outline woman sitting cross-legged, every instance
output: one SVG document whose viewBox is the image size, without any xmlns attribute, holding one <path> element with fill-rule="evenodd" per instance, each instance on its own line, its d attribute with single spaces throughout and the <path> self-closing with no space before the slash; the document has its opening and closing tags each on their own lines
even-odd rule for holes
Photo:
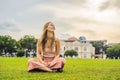
<svg viewBox="0 0 120 80">
<path fill-rule="evenodd" d="M 42 34 L 39 40 L 38 39 L 37 48 L 37 55 L 39 59 L 39 61 L 33 59 L 29 59 L 28 62 L 28 71 L 30 72 L 39 71 L 54 72 L 62 72 L 63 70 L 64 65 L 65 63 L 65 59 L 63 58 L 58 57 L 60 56 L 60 41 L 59 39 L 55 37 L 55 31 L 54 33 L 55 28 L 54 24 L 51 22 L 47 22 L 44 26 Z"/>
</svg>

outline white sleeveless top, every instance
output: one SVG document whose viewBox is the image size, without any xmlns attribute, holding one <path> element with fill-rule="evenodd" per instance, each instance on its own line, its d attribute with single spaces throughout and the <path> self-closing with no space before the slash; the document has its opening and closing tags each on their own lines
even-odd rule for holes
<svg viewBox="0 0 120 80">
<path fill-rule="evenodd" d="M 55 52 L 56 54 L 55 46 L 54 49 L 53 48 L 52 52 L 50 48 L 45 48 L 43 55 L 43 57 L 55 57 Z"/>
</svg>

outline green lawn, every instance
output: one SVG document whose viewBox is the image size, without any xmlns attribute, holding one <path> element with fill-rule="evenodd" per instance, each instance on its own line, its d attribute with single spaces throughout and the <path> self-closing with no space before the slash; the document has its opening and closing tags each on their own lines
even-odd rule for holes
<svg viewBox="0 0 120 80">
<path fill-rule="evenodd" d="M 120 80 L 120 60 L 101 60 L 85 59 L 66 59 L 66 64 L 64 70 L 64 72 L 62 73 L 48 73 L 50 72 L 31 73 L 27 72 L 27 62 L 28 58 L 10 58 L 0 57 L 0 80 Z"/>
</svg>

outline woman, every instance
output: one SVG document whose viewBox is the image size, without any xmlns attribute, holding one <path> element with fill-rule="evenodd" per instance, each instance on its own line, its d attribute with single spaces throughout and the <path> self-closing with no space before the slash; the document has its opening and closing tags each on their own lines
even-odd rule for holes
<svg viewBox="0 0 120 80">
<path fill-rule="evenodd" d="M 63 70 L 64 65 L 65 63 L 65 59 L 61 58 L 59 58 L 60 54 L 60 40 L 55 37 L 55 32 L 54 34 L 55 28 L 55 27 L 53 23 L 51 22 L 47 22 L 44 26 L 42 35 L 41 36 L 39 40 L 38 39 L 37 48 L 37 55 L 39 59 L 39 61 L 37 61 L 33 59 L 29 59 L 28 62 L 28 71 L 31 72 L 36 71 L 40 71 L 55 72 L 62 72 Z"/>
</svg>

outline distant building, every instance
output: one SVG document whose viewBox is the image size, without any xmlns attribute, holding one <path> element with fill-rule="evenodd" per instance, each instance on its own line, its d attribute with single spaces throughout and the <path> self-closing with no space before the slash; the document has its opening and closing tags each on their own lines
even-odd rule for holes
<svg viewBox="0 0 120 80">
<path fill-rule="evenodd" d="M 79 39 L 80 42 L 83 43 L 92 43 L 96 42 L 94 43 L 98 42 L 96 43 L 102 42 L 104 47 L 105 46 L 107 45 L 107 40 L 87 40 L 86 37 L 82 36 L 80 36 Z M 102 50 L 104 49 L 100 49 L 100 51 L 102 54 L 103 55 L 99 54 L 94 54 L 93 57 L 95 58 L 99 57 L 97 58 L 101 57 L 105 59 L 106 58 L 106 54 L 104 53 L 107 52 Z"/>
<path fill-rule="evenodd" d="M 106 45 L 107 44 L 107 40 L 87 40 L 86 37 L 82 36 L 79 37 L 80 42 L 84 43 L 88 42 L 86 43 L 97 42 L 103 42 L 103 45 Z"/>
<path fill-rule="evenodd" d="M 117 45 L 119 43 L 108 43 L 108 47 L 111 47 Z"/>
<path fill-rule="evenodd" d="M 85 41 L 86 39 L 86 37 L 82 36 L 80 36 L 79 39 L 81 41 Z"/>
<path fill-rule="evenodd" d="M 93 45 L 88 42 L 84 42 L 86 43 L 82 42 L 76 38 L 74 37 L 70 37 L 69 39 L 65 40 L 61 40 L 61 54 L 63 55 L 64 54 L 66 50 L 72 50 L 72 49 L 77 51 L 78 53 L 78 58 L 92 58 L 92 55 L 96 54 L 95 53 L 95 48 L 92 46 Z M 82 39 L 81 37 L 82 40 L 87 40 L 84 38 Z"/>
</svg>

